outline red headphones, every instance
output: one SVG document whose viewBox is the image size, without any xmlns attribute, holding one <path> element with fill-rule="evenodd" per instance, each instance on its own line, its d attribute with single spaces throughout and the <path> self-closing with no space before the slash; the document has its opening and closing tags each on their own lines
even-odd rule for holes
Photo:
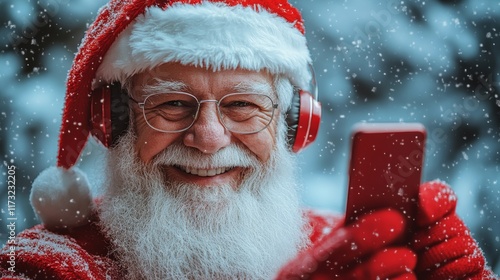
<svg viewBox="0 0 500 280">
<path fill-rule="evenodd" d="M 292 151 L 296 153 L 300 151 L 314 141 L 318 133 L 321 116 L 321 105 L 313 96 L 310 92 L 295 87 L 291 107 L 286 114 L 286 121 L 288 125 L 288 142 Z"/>
<path fill-rule="evenodd" d="M 117 144 L 119 137 L 125 133 L 129 124 L 129 118 L 128 95 L 119 83 L 113 83 L 94 90 L 91 95 L 91 134 L 106 147 L 112 147 Z M 288 127 L 288 142 L 292 151 L 296 153 L 298 152 L 314 141 L 318 133 L 321 116 L 321 104 L 317 100 L 310 92 L 294 87 L 294 91 L 291 108 L 286 114 L 286 120 Z"/>
</svg>

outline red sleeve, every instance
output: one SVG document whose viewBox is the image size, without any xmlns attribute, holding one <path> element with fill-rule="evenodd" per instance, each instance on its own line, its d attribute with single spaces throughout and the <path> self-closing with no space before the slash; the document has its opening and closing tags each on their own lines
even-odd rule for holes
<svg viewBox="0 0 500 280">
<path fill-rule="evenodd" d="M 89 226 L 74 229 L 72 232 L 60 233 L 51 232 L 40 225 L 30 229 L 26 230 L 19 234 L 15 239 L 16 246 L 12 246 L 8 244 L 0 251 L 0 271 L 3 275 L 2 279 L 105 279 L 117 274 L 117 270 L 115 262 L 105 254 L 97 250 L 96 244 L 101 244 L 103 240 L 97 240 L 94 238 L 99 238 L 100 234 L 84 234 L 93 228 Z"/>
<path fill-rule="evenodd" d="M 310 230 L 309 237 L 311 244 L 314 244 L 323 238 L 331 232 L 337 229 L 342 226 L 344 217 L 330 212 L 317 210 L 313 209 L 307 209 L 303 211 L 309 223 Z"/>
</svg>

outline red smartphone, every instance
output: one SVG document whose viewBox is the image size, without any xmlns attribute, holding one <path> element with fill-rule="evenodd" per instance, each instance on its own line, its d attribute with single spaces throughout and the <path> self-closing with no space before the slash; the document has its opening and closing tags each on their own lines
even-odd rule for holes
<svg viewBox="0 0 500 280">
<path fill-rule="evenodd" d="M 348 193 L 346 205 L 346 224 L 354 221 L 361 215 L 377 209 L 386 208 L 392 208 L 401 212 L 407 220 L 407 234 L 411 233 L 416 215 L 424 154 L 426 134 L 424 126 L 418 123 L 363 123 L 355 126 L 352 137 L 351 155 L 349 168 Z"/>
</svg>

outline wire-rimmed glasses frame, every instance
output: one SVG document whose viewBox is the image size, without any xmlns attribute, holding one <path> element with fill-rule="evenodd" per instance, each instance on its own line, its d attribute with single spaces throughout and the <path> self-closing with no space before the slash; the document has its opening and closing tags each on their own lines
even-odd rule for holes
<svg viewBox="0 0 500 280">
<path fill-rule="evenodd" d="M 229 131 L 240 134 L 250 134 L 257 133 L 267 128 L 272 121 L 278 105 L 270 96 L 262 93 L 242 92 L 244 93 L 228 93 L 218 100 L 212 99 L 200 100 L 192 94 L 178 91 L 169 91 L 164 93 L 154 93 L 146 96 L 143 102 L 139 102 L 130 97 L 130 100 L 136 103 L 142 110 L 145 121 L 154 130 L 167 133 L 176 133 L 185 131 L 192 127 L 199 115 L 201 104 L 211 102 L 216 103 L 218 117 L 221 124 Z"/>
</svg>

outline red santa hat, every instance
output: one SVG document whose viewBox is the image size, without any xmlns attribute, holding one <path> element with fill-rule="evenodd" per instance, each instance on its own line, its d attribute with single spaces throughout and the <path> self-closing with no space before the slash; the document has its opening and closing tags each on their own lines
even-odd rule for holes
<svg viewBox="0 0 500 280">
<path fill-rule="evenodd" d="M 33 184 L 31 200 L 36 212 L 45 224 L 54 227 L 74 226 L 85 222 L 92 202 L 88 190 L 88 183 L 84 174 L 74 167 L 91 133 L 91 109 L 90 95 L 97 84 L 121 81 L 133 75 L 167 62 L 178 62 L 182 64 L 210 68 L 214 70 L 239 68 L 258 71 L 265 68 L 269 73 L 286 75 L 297 87 L 307 88 L 311 78 L 310 68 L 311 60 L 304 34 L 304 25 L 299 11 L 284 0 L 138 0 L 112 0 L 100 10 L 95 21 L 89 28 L 75 58 L 73 65 L 69 72 L 56 167 L 43 171 Z M 66 215 L 62 218 L 53 214 L 62 211 Z M 292 98 L 292 93 L 278 98 Z"/>
</svg>

